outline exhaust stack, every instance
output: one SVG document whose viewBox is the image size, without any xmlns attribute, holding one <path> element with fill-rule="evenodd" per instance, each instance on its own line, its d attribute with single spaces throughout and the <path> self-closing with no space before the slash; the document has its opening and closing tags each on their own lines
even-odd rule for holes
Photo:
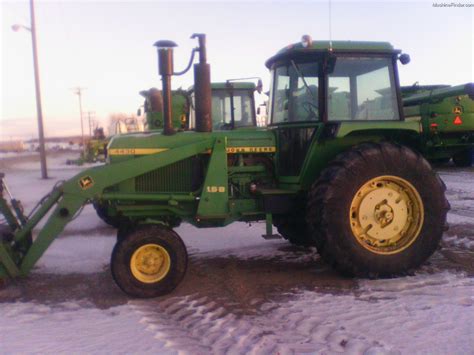
<svg viewBox="0 0 474 355">
<path fill-rule="evenodd" d="M 197 50 L 199 53 L 199 63 L 194 65 L 194 79 L 195 83 L 194 87 L 195 93 L 196 132 L 212 132 L 212 117 L 211 94 L 210 66 L 207 62 L 206 45 L 206 34 L 193 34 L 191 38 L 198 38 L 198 46 Z"/>
<path fill-rule="evenodd" d="M 173 48 L 177 46 L 175 42 L 167 40 L 159 40 L 154 45 L 158 49 L 159 72 L 162 77 L 163 105 L 163 113 L 164 129 L 163 134 L 168 135 L 172 135 L 176 133 L 173 127 L 172 120 L 171 85 L 171 77 L 173 74 Z"/>
</svg>

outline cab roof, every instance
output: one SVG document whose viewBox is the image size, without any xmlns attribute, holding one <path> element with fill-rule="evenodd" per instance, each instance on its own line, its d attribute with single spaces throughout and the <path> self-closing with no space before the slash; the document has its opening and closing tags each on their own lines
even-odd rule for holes
<svg viewBox="0 0 474 355">
<path fill-rule="evenodd" d="M 380 53 L 385 54 L 398 53 L 401 51 L 395 49 L 389 42 L 356 41 L 332 41 L 332 52 L 336 52 Z M 291 44 L 280 50 L 273 56 L 266 61 L 265 65 L 269 68 L 277 61 L 296 54 L 319 53 L 329 52 L 331 41 L 311 41 L 309 45 L 305 48 L 301 42 Z"/>
</svg>

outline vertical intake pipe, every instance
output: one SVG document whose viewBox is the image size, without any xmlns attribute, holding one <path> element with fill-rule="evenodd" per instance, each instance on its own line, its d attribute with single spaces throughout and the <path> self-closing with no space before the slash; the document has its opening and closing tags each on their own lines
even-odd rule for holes
<svg viewBox="0 0 474 355">
<path fill-rule="evenodd" d="M 205 34 L 193 34 L 191 38 L 198 38 L 199 63 L 194 65 L 194 77 L 195 83 L 194 87 L 195 93 L 196 132 L 212 132 L 212 113 L 210 67 L 211 66 L 207 63 L 206 46 L 206 38 Z"/>
<path fill-rule="evenodd" d="M 171 83 L 171 77 L 173 74 L 173 48 L 177 46 L 173 41 L 166 40 L 156 41 L 154 45 L 158 51 L 159 73 L 162 77 L 163 105 L 164 135 L 171 135 L 176 133 L 173 127 L 172 120 Z"/>
</svg>

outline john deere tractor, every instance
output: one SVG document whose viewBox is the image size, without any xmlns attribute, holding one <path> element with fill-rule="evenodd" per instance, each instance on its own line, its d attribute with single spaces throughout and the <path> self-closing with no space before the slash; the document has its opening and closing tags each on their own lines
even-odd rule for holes
<svg viewBox="0 0 474 355">
<path fill-rule="evenodd" d="M 404 120 L 396 62 L 408 63 L 408 57 L 385 42 L 342 42 L 313 41 L 306 35 L 302 41 L 285 47 L 266 62 L 271 78 L 269 111 L 270 125 L 264 128 L 228 130 L 218 130 L 213 128 L 210 68 L 206 56 L 205 35 L 194 34 L 200 44 L 193 51 L 188 70 L 196 53 L 200 62 L 194 65 L 195 130 L 177 132 L 173 126 L 171 79 L 175 72 L 173 66 L 173 41 L 158 41 L 159 69 L 163 85 L 163 130 L 114 137 L 108 147 L 108 164 L 86 170 L 55 188 L 27 220 L 19 208 L 7 209 L 7 199 L 2 199 L 1 209 L 8 222 L 3 231 L 0 246 L 0 274 L 2 278 L 26 275 L 47 248 L 85 203 L 95 201 L 104 204 L 121 217 L 111 261 L 112 274 L 118 286 L 127 294 L 138 297 L 154 297 L 168 293 L 180 283 L 187 269 L 186 245 L 172 228 L 183 221 L 200 228 L 221 227 L 237 221 L 266 221 L 265 239 L 285 237 L 293 243 L 315 245 L 324 260 L 345 274 L 361 276 L 387 276 L 400 275 L 421 265 L 438 247 L 443 231 L 449 206 L 444 194 L 444 184 L 419 152 L 420 124 Z M 32 243 L 30 236 L 32 229 L 53 207 L 54 210 Z M 281 235 L 273 234 L 273 223 Z"/>
<path fill-rule="evenodd" d="M 262 84 L 260 79 L 257 86 L 252 82 L 235 82 L 239 79 L 232 79 L 225 82 L 216 82 L 211 84 L 213 127 L 215 129 L 231 129 L 256 127 L 255 103 L 254 92 L 262 90 Z M 172 116 L 173 126 L 181 130 L 191 130 L 195 129 L 196 119 L 195 108 L 194 87 L 192 86 L 187 91 L 180 89 L 172 91 Z M 163 117 L 163 96 L 161 91 L 155 88 L 151 88 L 153 89 L 141 91 L 140 94 L 145 97 L 144 110 L 146 114 L 147 130 L 160 130 L 164 128 Z"/>
</svg>

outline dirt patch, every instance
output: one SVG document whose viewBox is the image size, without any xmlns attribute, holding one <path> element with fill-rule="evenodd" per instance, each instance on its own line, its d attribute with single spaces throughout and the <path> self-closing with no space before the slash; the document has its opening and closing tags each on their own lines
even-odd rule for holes
<svg viewBox="0 0 474 355">
<path fill-rule="evenodd" d="M 297 291 L 312 290 L 325 293 L 336 294 L 351 292 L 357 287 L 357 282 L 353 279 L 345 278 L 330 268 L 316 256 L 316 260 L 300 261 L 290 261 L 285 258 L 263 258 L 241 259 L 232 256 L 228 257 L 208 257 L 192 256 L 190 262 L 186 276 L 181 284 L 171 295 L 163 297 L 163 301 L 171 297 L 180 297 L 192 295 L 194 297 L 205 297 L 215 300 L 219 305 L 236 314 L 251 314 L 256 312 L 260 305 L 268 301 L 287 297 Z M 290 247 L 295 252 L 301 252 L 302 248 Z"/>
</svg>

